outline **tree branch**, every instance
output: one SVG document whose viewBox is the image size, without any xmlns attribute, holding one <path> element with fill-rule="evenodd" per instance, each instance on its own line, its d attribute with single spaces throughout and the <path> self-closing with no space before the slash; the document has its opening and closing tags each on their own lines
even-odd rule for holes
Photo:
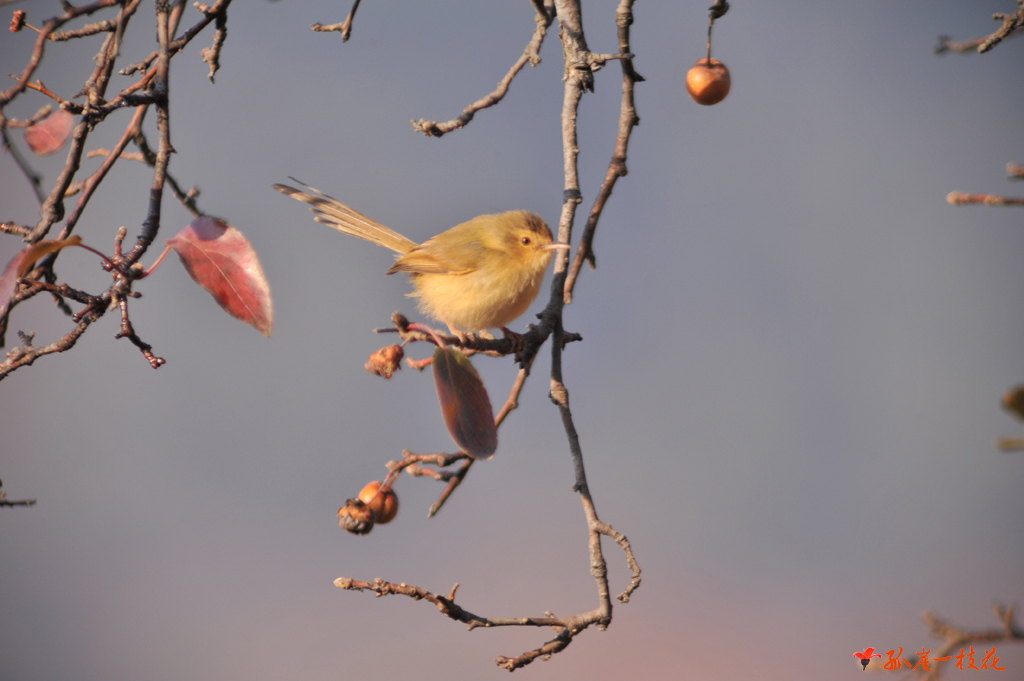
<svg viewBox="0 0 1024 681">
<path fill-rule="evenodd" d="M 596 266 L 596 256 L 593 250 L 593 241 L 597 226 L 605 204 L 610 196 L 618 179 L 628 173 L 626 162 L 629 142 L 633 128 L 639 124 L 640 120 L 636 113 L 634 93 L 635 83 L 645 80 L 633 69 L 632 58 L 623 58 L 621 62 L 623 80 L 619 122 L 619 130 L 613 154 L 603 183 L 591 209 L 586 225 L 564 288 L 564 297 L 566 304 L 571 304 L 573 291 L 584 261 L 588 262 L 593 270 Z M 620 52 L 624 54 L 631 53 L 629 34 L 633 20 L 632 9 L 633 0 L 621 0 L 616 12 Z"/>
<path fill-rule="evenodd" d="M 935 54 L 942 54 L 948 51 L 964 53 L 976 50 L 980 55 L 992 49 L 1004 39 L 1019 34 L 1024 26 L 1024 0 L 1017 0 L 1018 6 L 1017 12 L 1013 14 L 1005 14 L 997 13 L 992 16 L 994 20 L 1002 22 L 1002 26 L 993 33 L 987 36 L 963 42 L 955 42 L 948 36 L 939 36 L 937 45 L 934 49 Z"/>
<path fill-rule="evenodd" d="M 608 536 L 622 548 L 633 578 L 618 599 L 625 604 L 640 583 L 640 570 L 627 538 L 599 518 L 587 481 L 582 449 L 569 405 L 569 393 L 562 376 L 562 354 L 566 343 L 579 337 L 565 332 L 562 322 L 568 271 L 568 254 L 560 251 L 555 256 L 554 272 L 549 301 L 536 324 L 518 342 L 526 345 L 516 355 L 521 367 L 509 396 L 494 421 L 498 426 L 516 406 L 538 348 L 550 335 L 552 350 L 550 397 L 559 410 L 573 463 L 575 481 L 574 490 L 579 493 L 586 521 L 591 573 L 597 586 L 598 602 L 594 609 L 568 618 L 544 617 L 493 619 L 474 614 L 454 604 L 455 588 L 447 598 L 413 585 L 390 583 L 379 578 L 369 583 L 341 577 L 334 584 L 348 590 L 371 590 L 379 596 L 397 594 L 433 603 L 446 617 L 467 623 L 468 628 L 506 626 L 552 627 L 557 635 L 539 647 L 514 657 L 497 657 L 496 664 L 511 671 L 565 649 L 576 634 L 593 625 L 604 630 L 612 620 L 612 603 L 601 539 Z M 590 53 L 584 35 L 579 0 L 554 0 L 554 16 L 558 19 L 565 63 L 562 127 L 564 184 L 562 211 L 558 228 L 558 242 L 570 243 L 576 206 L 582 201 L 577 170 L 577 111 L 584 92 L 594 90 L 593 72 L 610 58 L 622 59 L 624 89 L 616 152 L 590 221 L 595 225 L 617 178 L 625 174 L 625 158 L 630 132 L 637 122 L 632 87 L 640 78 L 633 69 L 628 40 L 632 0 L 621 0 L 615 17 L 619 28 L 620 54 L 606 55 Z M 475 460 L 462 455 L 439 454 L 417 455 L 405 450 L 401 461 L 390 462 L 387 484 L 403 469 L 414 475 L 426 475 L 449 484 L 431 510 L 432 515 L 462 481 Z M 396 313 L 393 317 L 398 332 L 405 342 L 423 340 L 437 344 L 456 344 L 481 351 L 512 352 L 511 339 L 449 339 L 419 325 L 413 325 Z M 540 0 L 532 0 L 538 12 L 538 31 L 552 20 Z M 456 471 L 436 471 L 420 465 L 425 463 L 443 468 L 460 463 Z M 527 59 L 529 47 L 506 79 L 510 80 Z M 500 87 L 496 101 L 505 93 Z"/>
<path fill-rule="evenodd" d="M 476 112 L 499 103 L 505 96 L 512 81 L 527 63 L 534 67 L 541 62 L 539 51 L 547 30 L 553 19 L 553 14 L 538 2 L 534 2 L 537 12 L 535 19 L 537 25 L 531 39 L 521 55 L 502 79 L 494 91 L 465 108 L 459 117 L 442 123 L 420 119 L 411 122 L 415 130 L 429 136 L 440 137 L 453 130 L 465 127 L 474 117 Z"/>
<path fill-rule="evenodd" d="M 58 284 L 54 268 L 58 252 L 51 253 L 21 280 L 22 287 L 7 305 L 7 314 L 19 302 L 45 291 L 54 296 L 62 309 L 71 314 L 64 298 L 84 303 L 86 308 L 74 315 L 75 328 L 51 344 L 38 348 L 27 342 L 9 352 L 0 367 L 0 379 L 19 367 L 32 364 L 38 357 L 71 349 L 90 324 L 113 308 L 121 310 L 121 332 L 117 335 L 131 340 L 155 368 L 164 362 L 137 336 L 127 312 L 127 298 L 138 295 L 132 292 L 133 282 L 145 274 L 141 267 L 133 267 L 154 239 L 159 228 L 161 199 L 171 152 L 169 116 L 169 61 L 207 25 L 216 21 L 217 32 L 211 50 L 218 51 L 226 33 L 226 10 L 231 0 L 220 0 L 210 7 L 200 6 L 203 18 L 176 40 L 172 40 L 185 8 L 185 0 L 157 0 L 158 50 L 143 62 L 146 73 L 110 101 L 105 98 L 125 31 L 142 0 L 101 0 L 79 8 L 63 2 L 64 13 L 44 22 L 27 65 L 12 87 L 0 93 L 0 128 L 7 143 L 6 122 L 1 109 L 28 88 L 36 89 L 58 102 L 64 109 L 82 115 L 73 132 L 65 163 L 48 196 L 42 196 L 38 180 L 25 163 L 20 163 L 42 203 L 39 222 L 30 230 L 4 222 L 4 231 L 23 235 L 31 243 L 45 238 L 53 225 L 64 219 L 66 198 L 80 192 L 76 207 L 61 229 L 61 239 L 71 234 L 98 187 L 130 141 L 135 141 L 144 152 L 149 151 L 140 127 L 147 108 L 152 104 L 157 110 L 158 148 L 151 160 L 154 171 L 148 214 L 138 241 L 128 255 L 120 256 L 121 235 L 117 237 L 116 261 L 108 261 L 115 282 L 98 297 L 73 290 L 65 284 Z M 96 65 L 81 91 L 85 102 L 73 102 L 47 90 L 43 84 L 30 82 L 44 55 L 46 41 L 74 39 L 106 33 L 96 59 Z M 138 107 L 129 125 L 99 168 L 84 180 L 75 181 L 90 132 L 112 112 L 126 106 Z M 70 21 L 107 8 L 117 8 L 117 16 L 78 29 L 57 32 Z M 196 214 L 195 192 L 183 192 L 170 178 L 172 188 L 185 205 Z M 0 346 L 8 320 L 7 315 L 0 319 Z M 205 56 L 214 68 L 217 56 L 208 51 Z"/>
<path fill-rule="evenodd" d="M 1024 198 L 1007 197 L 985 194 L 971 194 L 963 192 L 950 192 L 947 196 L 947 202 L 953 205 L 969 205 L 973 204 L 996 205 L 1024 205 Z"/>
<path fill-rule="evenodd" d="M 977 643 L 1024 642 L 1024 632 L 1016 622 L 1013 607 L 994 604 L 993 609 L 1001 625 L 1000 629 L 980 630 L 973 631 L 954 626 L 928 611 L 921 616 L 929 627 L 932 636 L 944 640 L 940 649 L 931 655 L 931 663 L 936 666 L 927 670 L 923 668 L 914 671 L 922 680 L 933 681 L 940 679 L 942 670 L 949 660 L 937 662 L 937 658 L 949 657 L 959 648 Z"/>
</svg>

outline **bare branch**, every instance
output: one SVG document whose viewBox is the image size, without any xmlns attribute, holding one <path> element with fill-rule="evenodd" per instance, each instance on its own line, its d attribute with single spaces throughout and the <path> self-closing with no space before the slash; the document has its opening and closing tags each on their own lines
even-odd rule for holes
<svg viewBox="0 0 1024 681">
<path fill-rule="evenodd" d="M 413 585 L 392 583 L 376 577 L 372 583 L 339 576 L 334 583 L 339 588 L 355 591 L 371 591 L 379 597 L 390 595 L 403 595 L 416 600 L 424 600 L 432 604 L 446 617 L 467 624 L 467 630 L 512 626 L 539 627 L 552 627 L 556 632 L 556 637 L 539 648 L 512 658 L 501 656 L 495 659 L 497 665 L 510 671 L 525 666 L 539 657 L 547 657 L 566 648 L 574 636 L 595 623 L 600 626 L 601 617 L 598 610 L 567 618 L 560 618 L 549 615 L 544 617 L 490 618 L 477 615 L 454 603 L 454 594 L 459 585 L 454 586 L 449 597 L 442 596 Z"/>
<path fill-rule="evenodd" d="M 193 38 L 197 35 L 226 10 L 232 0 L 219 0 L 211 6 L 205 7 L 202 18 L 185 32 L 182 36 L 170 42 L 168 46 L 168 54 L 172 56 L 182 51 Z M 140 62 L 119 71 L 123 75 L 129 75 L 143 69 L 148 69 L 153 62 L 157 60 L 161 52 L 157 49 Z M 183 3 L 179 2 L 171 11 L 169 24 L 172 28 L 171 33 L 175 32 L 182 11 Z"/>
<path fill-rule="evenodd" d="M 115 146 L 113 152 L 107 155 L 101 167 L 90 176 L 85 182 L 82 189 L 82 195 L 72 213 L 68 218 L 60 238 L 65 238 L 74 228 L 98 185 L 102 181 L 114 164 L 120 157 L 123 150 L 139 131 L 147 109 L 143 106 L 138 108 L 122 136 Z"/>
<path fill-rule="evenodd" d="M 351 30 L 355 14 L 360 4 L 361 0 L 355 0 L 352 7 L 344 22 L 328 25 L 324 25 L 316 23 L 311 26 L 312 30 L 316 32 L 332 32 L 336 31 L 341 33 L 343 42 L 347 42 L 351 34 Z"/>
<path fill-rule="evenodd" d="M 38 358 L 46 355 L 71 349 L 92 322 L 99 318 L 100 314 L 87 314 L 82 320 L 78 321 L 76 327 L 62 338 L 42 348 L 27 346 L 15 347 L 8 351 L 4 362 L 0 363 L 0 380 L 18 368 L 31 365 Z"/>
<path fill-rule="evenodd" d="M 171 152 L 168 107 L 168 72 L 169 60 L 209 23 L 218 20 L 215 45 L 223 43 L 228 0 L 220 0 L 211 7 L 199 7 L 205 16 L 180 39 L 171 40 L 184 10 L 186 0 L 157 1 L 159 51 L 145 63 L 146 74 L 108 102 L 105 97 L 128 21 L 135 13 L 142 0 L 100 0 L 82 8 L 61 2 L 64 13 L 44 23 L 29 60 L 14 86 L 0 94 L 0 108 L 30 87 L 53 99 L 65 109 L 82 117 L 72 134 L 65 163 L 48 196 L 42 196 L 40 182 L 22 158 L 19 164 L 31 181 L 42 204 L 40 220 L 32 230 L 5 222 L 3 231 L 24 236 L 32 243 L 45 237 L 53 225 L 64 219 L 65 198 L 80 193 L 78 204 L 62 228 L 62 239 L 70 235 L 95 191 L 131 140 L 137 142 L 145 155 L 149 150 L 141 131 L 141 121 L 149 104 L 156 106 L 160 141 L 156 154 L 151 152 L 154 179 L 149 212 L 142 235 L 129 254 L 121 256 L 119 234 L 115 260 L 106 260 L 115 281 L 105 293 L 94 296 L 58 283 L 54 268 L 57 252 L 45 257 L 21 282 L 22 286 L 7 306 L 8 312 L 20 302 L 44 291 L 54 296 L 59 307 L 73 317 L 76 327 L 54 343 L 38 348 L 26 343 L 10 351 L 0 367 L 0 380 L 18 367 L 31 365 L 38 357 L 71 349 L 85 330 L 109 310 L 121 309 L 121 336 L 136 344 L 154 368 L 163 363 L 137 335 L 127 314 L 127 298 L 138 296 L 132 290 L 133 281 L 146 275 L 141 267 L 133 267 L 156 235 L 159 225 L 160 201 Z M 46 40 L 66 40 L 107 33 L 95 59 L 96 65 L 83 88 L 84 103 L 73 102 L 50 91 L 40 82 L 29 82 L 42 60 Z M 101 167 L 84 180 L 75 181 L 90 133 L 108 114 L 125 106 L 138 106 L 133 119 L 113 149 L 107 153 Z M 117 16 L 71 31 L 57 31 L 71 20 L 108 8 L 116 8 Z M 196 214 L 195 191 L 183 192 L 171 178 L 170 183 L 183 203 Z M 64 300 L 81 302 L 86 307 L 75 315 Z M 0 115 L 0 129 L 5 143 L 10 143 L 6 130 L 8 121 Z M 8 322 L 6 314 L 0 321 L 0 344 Z M 21 159 L 14 145 L 9 146 L 16 159 Z"/>
<path fill-rule="evenodd" d="M 915 673 L 923 680 L 934 681 L 940 678 L 942 670 L 950 659 L 941 660 L 937 658 L 951 658 L 953 653 L 964 646 L 971 646 L 976 643 L 991 644 L 1002 642 L 1024 643 L 1024 632 L 1016 622 L 1013 607 L 994 604 L 993 609 L 1001 625 L 1000 629 L 980 630 L 973 631 L 954 626 L 930 612 L 926 612 L 921 616 L 929 627 L 932 636 L 944 640 L 940 649 L 931 655 L 931 663 L 935 667 L 915 669 Z"/>
<path fill-rule="evenodd" d="M 962 192 L 952 192 L 947 195 L 947 202 L 953 205 L 968 205 L 973 204 L 996 205 L 1024 205 L 1024 198 L 1004 197 L 995 195 L 979 194 L 970 194 Z"/>
<path fill-rule="evenodd" d="M 0 139 L 5 150 L 10 153 L 16 164 L 29 181 L 29 183 L 40 204 L 42 204 L 46 198 L 42 188 L 42 177 L 37 171 L 33 170 L 16 146 L 12 144 L 8 134 L 8 128 L 6 124 L 6 120 L 0 113 Z"/>
<path fill-rule="evenodd" d="M 150 194 L 150 203 L 148 213 L 143 225 L 143 230 L 132 249 L 125 257 L 125 262 L 130 266 L 139 260 L 157 236 L 160 224 L 163 188 L 172 149 L 170 141 L 170 128 L 168 100 L 169 86 L 169 67 L 171 54 L 170 17 L 170 8 L 166 3 L 157 2 L 157 37 L 160 45 L 157 61 L 157 72 L 152 94 L 157 100 L 157 127 L 160 139 Z M 211 13 L 207 11 L 206 16 L 211 18 Z"/>
<path fill-rule="evenodd" d="M 962 42 L 953 41 L 949 36 L 939 36 L 937 45 L 934 49 L 934 54 L 942 54 L 948 51 L 963 53 L 977 51 L 980 55 L 992 49 L 1004 39 L 1020 34 L 1024 26 L 1024 0 L 1018 0 L 1018 11 L 1013 14 L 1005 14 L 997 13 L 993 15 L 993 19 L 1002 22 L 1002 26 L 995 32 L 987 36 Z"/>
<path fill-rule="evenodd" d="M 528 62 L 534 67 L 541 62 L 539 51 L 547 30 L 553 19 L 553 15 L 546 11 L 543 6 L 535 3 L 536 14 L 535 19 L 537 25 L 530 41 L 521 55 L 502 79 L 494 91 L 465 108 L 459 117 L 442 123 L 421 119 L 411 121 L 414 129 L 428 136 L 440 137 L 453 130 L 465 127 L 474 117 L 477 111 L 493 106 L 504 98 L 512 81 Z"/>
<path fill-rule="evenodd" d="M 213 45 L 209 48 L 204 48 L 200 53 L 204 62 L 210 63 L 209 79 L 213 84 L 215 73 L 220 67 L 219 57 L 227 35 L 227 5 L 223 5 L 220 10 L 216 13 L 215 25 L 216 29 L 214 34 Z M 210 10 L 204 8 L 204 12 L 210 13 Z"/>
<path fill-rule="evenodd" d="M 121 314 L 121 331 L 114 337 L 118 339 L 123 338 L 127 338 L 141 351 L 143 355 L 150 364 L 152 368 L 156 369 L 166 363 L 164 359 L 154 355 L 152 351 L 152 346 L 142 341 L 136 333 L 128 315 L 127 300 L 127 296 L 121 296 L 116 300 Z"/>
<path fill-rule="evenodd" d="M 77 17 L 91 14 L 102 9 L 119 5 L 119 0 L 99 0 L 93 4 L 80 7 L 66 6 L 64 15 L 47 20 L 39 34 L 31 57 L 28 64 L 14 86 L 0 93 L 0 109 L 6 106 L 14 97 L 23 92 L 42 59 L 44 51 L 44 46 L 49 37 L 58 28 Z"/>
<path fill-rule="evenodd" d="M 584 262 L 588 262 L 593 270 L 596 266 L 596 256 L 593 250 L 593 241 L 599 219 L 618 179 L 628 173 L 627 164 L 628 145 L 633 128 L 639 124 L 639 118 L 636 113 L 634 94 L 635 83 L 645 80 L 634 70 L 632 58 L 621 60 L 623 80 L 618 133 L 614 151 L 604 180 L 592 207 L 564 287 L 564 299 L 566 304 L 571 304 L 574 287 Z M 633 21 L 632 10 L 632 0 L 621 0 L 616 12 L 620 52 L 627 54 L 631 52 L 630 41 L 630 27 Z"/>
<path fill-rule="evenodd" d="M 14 500 L 8 500 L 6 497 L 6 492 L 0 490 L 0 507 L 31 506 L 36 504 L 36 499 Z M 0 489 L 4 483 L 0 480 Z"/>
</svg>

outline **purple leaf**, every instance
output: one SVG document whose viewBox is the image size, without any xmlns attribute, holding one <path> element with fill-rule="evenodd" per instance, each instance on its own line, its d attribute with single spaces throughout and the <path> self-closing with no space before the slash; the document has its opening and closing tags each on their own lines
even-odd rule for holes
<svg viewBox="0 0 1024 681">
<path fill-rule="evenodd" d="M 454 441 L 468 454 L 474 458 L 491 458 L 497 447 L 497 433 L 491 404 L 485 388 L 479 376 L 467 357 L 457 350 L 439 346 L 434 352 L 432 364 L 436 387 L 444 421 Z"/>
<path fill-rule="evenodd" d="M 75 125 L 75 119 L 72 114 L 62 109 L 58 109 L 44 119 L 25 129 L 25 140 L 31 151 L 37 155 L 42 156 L 56 152 L 63 146 L 69 137 Z"/>
<path fill-rule="evenodd" d="M 255 251 L 241 232 L 219 220 L 204 216 L 198 218 L 166 242 L 179 256 L 187 272 L 200 286 L 210 293 L 224 310 L 269 337 L 273 327 L 273 313 L 270 289 Z"/>
<path fill-rule="evenodd" d="M 44 240 L 25 248 L 12 258 L 0 276 L 0 319 L 7 314 L 11 300 L 16 292 L 18 279 L 26 274 L 34 265 L 39 258 L 62 249 L 68 246 L 76 245 L 81 242 L 81 237 L 76 235 L 64 240 Z"/>
</svg>

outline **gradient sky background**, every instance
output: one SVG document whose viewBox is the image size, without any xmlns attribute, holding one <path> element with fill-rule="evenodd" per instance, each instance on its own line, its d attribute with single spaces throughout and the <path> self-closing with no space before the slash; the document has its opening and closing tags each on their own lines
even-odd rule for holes
<svg viewBox="0 0 1024 681">
<path fill-rule="evenodd" d="M 715 54 L 731 68 L 734 90 L 721 106 L 699 107 L 684 92 L 684 73 L 704 53 L 708 1 L 637 2 L 632 37 L 641 84 L 628 170 L 604 212 L 596 242 L 599 270 L 584 271 L 565 324 L 586 339 L 566 349 L 565 375 L 599 513 L 631 540 L 644 573 L 642 586 L 605 632 L 586 631 L 565 652 L 516 673 L 528 679 L 859 679 L 854 650 L 937 649 L 919 615 L 927 609 L 974 629 L 996 627 L 990 604 L 1024 599 L 1024 457 L 996 452 L 995 437 L 1020 434 L 1021 424 L 999 409 L 1000 395 L 1024 379 L 1024 212 L 1005 207 L 952 207 L 944 199 L 951 190 L 1021 195 L 1024 186 L 1006 181 L 1006 162 L 1024 162 L 1024 40 L 1009 40 L 987 55 L 933 55 L 938 34 L 967 39 L 996 30 L 990 14 L 1015 10 L 1012 0 L 735 3 L 715 28 Z M 580 613 L 596 605 L 583 520 L 557 412 L 546 398 L 549 357 L 544 351 L 493 460 L 478 466 L 437 517 L 425 518 L 442 485 L 426 479 L 400 478 L 398 520 L 361 538 L 338 529 L 334 511 L 404 449 L 451 451 L 429 375 L 406 370 L 387 383 L 362 369 L 393 309 L 415 314 L 402 277 L 385 277 L 389 253 L 316 224 L 304 207 L 270 188 L 292 174 L 419 241 L 479 213 L 523 207 L 557 223 L 561 197 L 561 50 L 553 28 L 538 67 L 521 73 L 504 102 L 440 141 L 413 132 L 410 118 L 449 119 L 492 88 L 530 39 L 534 14 L 529 2 L 362 3 L 350 43 L 308 27 L 342 20 L 349 6 L 334 1 L 234 3 L 216 86 L 199 57 L 209 32 L 172 62 L 172 175 L 201 189 L 200 207 L 242 229 L 256 246 L 273 290 L 277 320 L 270 340 L 223 314 L 173 259 L 144 283 L 130 309 L 137 332 L 169 363 L 154 372 L 107 316 L 72 351 L 19 370 L 0 385 L 0 475 L 11 498 L 38 498 L 34 508 L 0 509 L 0 658 L 5 678 L 79 681 L 504 678 L 491 660 L 537 647 L 552 635 L 540 630 L 466 631 L 425 603 L 339 591 L 336 576 L 403 581 L 444 593 L 457 581 L 463 607 L 493 617 Z M 151 171 L 125 160 L 102 186 L 77 230 L 90 245 L 109 251 L 118 225 L 137 235 L 146 210 Z M 584 216 L 606 170 L 616 131 L 621 71 L 612 63 L 579 109 Z M 98 42 L 52 45 L 38 77 L 68 96 L 80 89 Z M 0 157 L 0 218 L 34 225 L 39 208 L 9 156 Z M 15 310 L 11 324 L 47 344 L 71 327 L 42 295 Z M 615 52 L 614 1 L 586 2 L 584 21 L 591 50 Z M 108 280 L 93 256 L 76 250 L 61 256 L 61 273 L 72 285 L 98 292 Z M 511 360 L 475 359 L 495 403 L 503 401 L 516 373 Z M 126 65 L 153 50 L 152 4 L 143 6 L 124 50 Z M 35 36 L 3 32 L 2 72 L 21 72 Z M 1005 679 L 1024 676 L 1024 648 L 999 645 Z M 161 242 L 189 223 L 189 214 L 168 196 Z M 112 146 L 130 117 L 124 111 L 100 128 L 90 147 Z M 629 580 L 620 551 L 605 547 L 616 594 Z M 17 3 L 33 23 L 56 11 L 56 2 Z M 45 100 L 28 94 L 7 115 L 29 117 Z M 34 161 L 51 186 L 64 153 Z M 0 235 L 0 260 L 6 262 L 22 244 Z"/>
</svg>

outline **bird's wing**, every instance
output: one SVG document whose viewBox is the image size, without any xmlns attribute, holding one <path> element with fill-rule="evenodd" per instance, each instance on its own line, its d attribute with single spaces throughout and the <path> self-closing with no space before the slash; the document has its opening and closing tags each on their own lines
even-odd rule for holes
<svg viewBox="0 0 1024 681">
<path fill-rule="evenodd" d="M 406 272 L 424 274 L 467 274 L 477 270 L 489 249 L 477 241 L 462 243 L 452 240 L 446 241 L 442 246 L 431 239 L 400 257 L 396 261 L 387 273 Z"/>
</svg>

